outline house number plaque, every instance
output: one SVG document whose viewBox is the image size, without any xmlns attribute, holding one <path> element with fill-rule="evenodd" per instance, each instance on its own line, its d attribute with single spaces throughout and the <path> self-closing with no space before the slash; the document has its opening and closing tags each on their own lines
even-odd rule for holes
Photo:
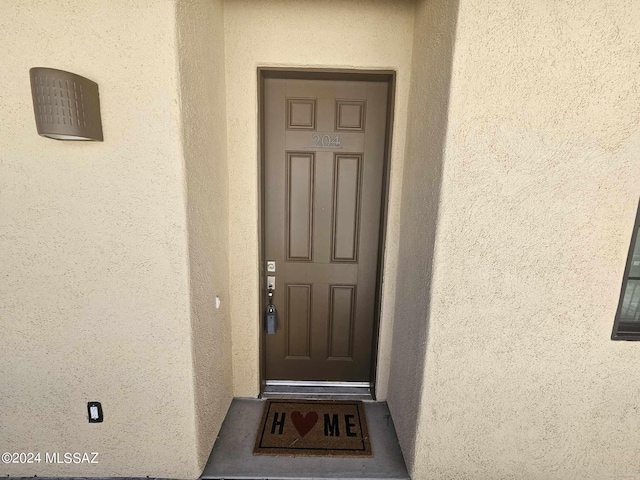
<svg viewBox="0 0 640 480">
<path fill-rule="evenodd" d="M 317 134 L 313 134 L 314 143 L 310 146 L 305 147 L 305 149 L 316 149 L 320 148 L 337 149 L 345 149 L 349 146 L 341 146 L 339 135 L 332 136 L 327 134 L 321 135 Z"/>
</svg>

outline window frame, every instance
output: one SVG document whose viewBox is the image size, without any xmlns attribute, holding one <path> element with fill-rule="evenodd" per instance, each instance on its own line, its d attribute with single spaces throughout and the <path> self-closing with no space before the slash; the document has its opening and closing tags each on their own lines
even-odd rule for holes
<svg viewBox="0 0 640 480">
<path fill-rule="evenodd" d="M 619 331 L 620 325 L 624 325 L 630 322 L 620 322 L 620 316 L 627 287 L 628 282 L 630 278 L 630 272 L 633 260 L 633 256 L 636 244 L 639 238 L 638 233 L 640 229 L 640 200 L 639 202 L 637 212 L 633 228 L 630 245 L 625 268 L 620 295 L 613 328 L 611 338 L 613 340 L 640 341 L 640 322 L 636 325 L 637 331 Z"/>
</svg>

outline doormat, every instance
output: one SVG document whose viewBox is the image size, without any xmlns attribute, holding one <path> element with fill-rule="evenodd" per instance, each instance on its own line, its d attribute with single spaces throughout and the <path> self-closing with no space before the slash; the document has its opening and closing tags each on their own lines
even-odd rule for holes
<svg viewBox="0 0 640 480">
<path fill-rule="evenodd" d="M 254 448 L 253 455 L 324 456 L 373 457 L 370 443 L 363 404 L 359 401 L 274 400 L 266 401 Z"/>
</svg>

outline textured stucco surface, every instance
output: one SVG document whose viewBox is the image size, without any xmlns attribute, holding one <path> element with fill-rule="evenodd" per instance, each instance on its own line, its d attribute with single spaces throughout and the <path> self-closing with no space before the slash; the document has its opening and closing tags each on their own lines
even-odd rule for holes
<svg viewBox="0 0 640 480">
<path fill-rule="evenodd" d="M 0 451 L 100 451 L 100 465 L 0 465 L 1 475 L 197 477 L 234 391 L 239 397 L 258 394 L 258 261 L 257 66 L 380 68 L 398 70 L 377 394 L 388 401 L 412 478 L 634 479 L 640 477 L 640 419 L 638 415 L 640 355 L 637 343 L 609 341 L 638 197 L 640 178 L 640 4 L 632 0 L 536 1 L 526 0 L 405 1 L 266 1 L 118 0 L 113 2 L 29 1 L 0 1 L 0 104 L 3 114 L 0 130 Z M 99 83 L 105 143 L 66 143 L 36 136 L 27 69 L 47 65 L 87 76 Z M 106 420 L 98 426 L 86 423 L 86 401 L 102 401 Z"/>
<path fill-rule="evenodd" d="M 220 69 L 221 50 L 195 55 L 191 40 L 214 40 L 214 32 L 202 33 L 202 24 L 182 29 L 181 48 L 188 50 L 194 63 L 183 77 L 188 86 L 179 96 L 175 1 L 82 1 L 0 1 L 0 68 L 2 119 L 0 123 L 0 358 L 0 452 L 100 452 L 98 465 L 0 465 L 0 475 L 197 477 L 230 394 L 228 336 L 228 296 L 224 289 L 224 268 L 213 282 L 210 271 L 225 264 L 224 254 L 204 251 L 225 244 L 225 163 L 209 171 L 211 149 L 224 150 L 225 123 L 205 134 L 196 127 L 180 129 L 183 121 L 208 121 L 213 109 L 225 105 L 220 95 L 206 99 L 196 75 Z M 33 66 L 52 66 L 87 76 L 99 84 L 105 141 L 101 143 L 59 142 L 37 136 L 33 118 L 28 69 Z M 86 401 L 102 401 L 106 421 L 100 425 L 87 423 Z M 215 176 L 216 191 L 204 193 L 199 182 L 199 174 Z M 209 222 L 200 232 L 198 223 L 211 220 L 210 198 L 221 209 L 220 222 Z M 199 10 L 214 26 L 220 3 Z M 210 303 L 218 292 L 223 301 L 220 313 L 214 316 Z M 185 178 L 181 129 L 184 134 L 188 174 Z M 190 15 L 193 5 L 182 5 L 181 15 Z M 202 342 L 219 335 L 206 352 Z M 218 382 L 227 392 L 206 390 Z M 180 101 L 190 109 L 181 118 Z M 187 233 L 187 205 L 192 216 Z M 224 92 L 220 74 L 215 80 Z M 189 203 L 185 197 L 187 179 Z"/>
<path fill-rule="evenodd" d="M 203 469 L 232 398 L 231 333 L 229 312 L 228 265 L 228 179 L 226 145 L 226 93 L 225 89 L 223 1 L 179 0 L 177 4 L 177 24 L 181 101 L 182 127 L 186 178 L 191 307 L 195 378 L 195 413 L 198 449 L 198 466 Z M 220 298 L 220 308 L 216 309 L 215 298 Z"/>
<path fill-rule="evenodd" d="M 550 2 L 523 0 L 467 0 L 460 3 L 452 71 L 450 99 L 432 277 L 427 347 L 412 478 L 502 478 L 569 479 L 638 478 L 640 474 L 640 418 L 638 414 L 640 351 L 638 343 L 609 341 L 639 193 L 640 169 L 640 3 L 631 0 Z M 413 67 L 431 54 L 416 43 Z"/>
<path fill-rule="evenodd" d="M 391 169 L 387 248 L 385 271 L 395 271 L 399 227 L 399 198 L 405 137 L 406 115 L 411 57 L 414 5 L 412 1 L 393 1 L 387 0 L 355 1 L 270 0 L 266 1 L 232 0 L 225 2 L 225 43 L 228 122 L 230 254 L 230 283 L 233 350 L 234 395 L 254 397 L 259 393 L 259 330 L 260 322 L 259 301 L 258 228 L 257 93 L 257 66 L 269 66 L 392 69 L 397 71 L 397 92 Z M 384 277 L 383 305 L 378 366 L 378 399 L 386 398 L 392 318 L 392 310 L 395 276 Z"/>
<path fill-rule="evenodd" d="M 430 292 L 438 213 L 441 175 L 446 133 L 451 67 L 456 27 L 457 1 L 429 1 L 417 3 L 414 30 L 413 59 L 409 100 L 407 138 L 403 171 L 401 218 L 397 270 L 392 272 L 396 277 L 396 289 L 388 401 L 405 459 L 409 468 L 413 465 L 415 453 L 414 449 L 422 397 L 422 382 L 429 322 Z"/>
</svg>

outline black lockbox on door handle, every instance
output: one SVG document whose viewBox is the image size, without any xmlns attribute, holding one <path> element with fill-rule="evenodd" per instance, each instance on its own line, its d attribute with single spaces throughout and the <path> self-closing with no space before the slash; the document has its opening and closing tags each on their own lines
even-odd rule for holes
<svg viewBox="0 0 640 480">
<path fill-rule="evenodd" d="M 265 328 L 267 334 L 275 334 L 277 329 L 277 312 L 275 307 L 272 303 L 273 294 L 273 290 L 269 289 L 268 295 L 269 303 L 266 307 L 265 318 Z"/>
</svg>

